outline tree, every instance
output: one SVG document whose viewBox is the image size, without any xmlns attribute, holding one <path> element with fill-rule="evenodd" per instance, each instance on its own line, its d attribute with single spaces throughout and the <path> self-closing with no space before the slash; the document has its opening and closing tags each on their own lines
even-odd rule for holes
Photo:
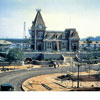
<svg viewBox="0 0 100 100">
<path fill-rule="evenodd" d="M 11 62 L 24 61 L 25 57 L 24 59 L 24 52 L 20 49 L 16 48 L 18 49 L 15 48 L 13 49 L 11 49 L 8 54 L 7 57 L 8 61 Z"/>
<path fill-rule="evenodd" d="M 90 48 L 90 45 L 92 42 L 90 38 L 89 37 L 86 39 L 86 43 L 89 51 Z"/>
</svg>

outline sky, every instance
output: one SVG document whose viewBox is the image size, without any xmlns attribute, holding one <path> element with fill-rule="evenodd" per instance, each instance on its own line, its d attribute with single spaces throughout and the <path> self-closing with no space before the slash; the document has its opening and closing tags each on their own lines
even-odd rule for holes
<svg viewBox="0 0 100 100">
<path fill-rule="evenodd" d="M 26 35 L 29 36 L 28 29 L 30 29 L 32 22 L 34 19 L 36 15 L 36 9 L 41 9 L 41 13 L 47 28 L 46 30 L 56 30 L 63 31 L 68 28 L 76 28 L 77 32 L 78 31 L 80 38 L 84 38 L 90 36 L 95 36 L 93 37 L 100 36 L 100 0 L 0 0 L 0 38 L 23 38 L 24 26 L 24 22 L 26 22 Z"/>
</svg>

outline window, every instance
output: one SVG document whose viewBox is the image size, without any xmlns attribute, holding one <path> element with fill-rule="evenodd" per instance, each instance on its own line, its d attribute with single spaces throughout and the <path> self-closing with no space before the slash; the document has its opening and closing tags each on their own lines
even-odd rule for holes
<svg viewBox="0 0 100 100">
<path fill-rule="evenodd" d="M 56 33 L 55 36 L 56 40 L 58 37 L 58 35 Z"/>
<path fill-rule="evenodd" d="M 36 37 L 35 36 L 34 31 L 32 34 L 32 38 Z"/>
<path fill-rule="evenodd" d="M 77 43 L 72 43 L 72 46 L 77 46 Z"/>
<path fill-rule="evenodd" d="M 29 34 L 32 35 L 32 31 L 33 30 L 29 29 Z"/>
<path fill-rule="evenodd" d="M 38 38 L 41 39 L 42 39 L 43 35 L 43 32 L 38 32 Z"/>
<path fill-rule="evenodd" d="M 95 42 L 98 43 L 98 41 Z"/>
<path fill-rule="evenodd" d="M 62 48 L 66 48 L 66 42 L 62 42 Z"/>
<path fill-rule="evenodd" d="M 96 44 L 94 44 L 94 47 L 96 47 Z"/>
<path fill-rule="evenodd" d="M 62 39 L 65 39 L 65 34 L 62 34 Z"/>
<path fill-rule="evenodd" d="M 45 37 L 46 38 L 49 36 L 46 34 Z"/>
<path fill-rule="evenodd" d="M 51 47 L 52 43 L 51 42 L 47 42 L 47 48 L 51 48 L 52 46 Z"/>
</svg>

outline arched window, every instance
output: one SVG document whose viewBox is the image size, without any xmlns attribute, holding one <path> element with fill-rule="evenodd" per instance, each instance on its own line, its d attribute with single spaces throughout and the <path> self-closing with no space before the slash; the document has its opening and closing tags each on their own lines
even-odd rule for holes
<svg viewBox="0 0 100 100">
<path fill-rule="evenodd" d="M 52 46 L 51 42 L 47 42 L 47 48 L 51 48 L 51 44 Z"/>
<path fill-rule="evenodd" d="M 61 48 L 66 48 L 66 44 L 67 46 L 66 42 L 62 42 L 61 46 L 63 47 Z"/>
<path fill-rule="evenodd" d="M 43 38 L 43 32 L 38 32 L 38 38 L 41 39 Z"/>
<path fill-rule="evenodd" d="M 65 39 L 65 34 L 62 34 L 62 39 Z"/>
</svg>

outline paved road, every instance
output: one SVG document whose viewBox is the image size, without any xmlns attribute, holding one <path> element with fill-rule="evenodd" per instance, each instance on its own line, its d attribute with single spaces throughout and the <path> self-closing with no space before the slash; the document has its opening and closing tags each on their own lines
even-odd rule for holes
<svg viewBox="0 0 100 100">
<path fill-rule="evenodd" d="M 55 68 L 57 69 L 51 68 L 33 68 L 31 69 L 30 69 L 26 70 L 28 69 L 18 70 L 8 72 L 0 73 L 0 84 L 7 83 L 13 84 L 14 86 L 15 91 L 22 91 L 21 88 L 21 84 L 27 79 L 31 77 L 42 75 L 47 74 L 53 73 L 57 73 L 61 72 L 59 73 L 66 72 L 67 69 L 68 71 L 68 68 Z"/>
<path fill-rule="evenodd" d="M 45 68 L 35 68 L 29 69 L 17 70 L 1 73 L 0 74 L 0 84 L 7 83 L 13 84 L 14 86 L 15 91 L 23 91 L 21 89 L 21 85 L 26 79 L 36 76 L 47 74 L 54 73 L 58 73 L 67 72 L 68 70 L 71 71 L 72 70 L 71 66 L 69 69 L 69 67 L 55 68 L 57 69 L 46 67 L 48 68 L 43 67 Z M 78 71 L 77 70 L 77 67 L 73 69 L 74 72 Z M 79 70 L 81 71 L 85 70 L 83 69 Z"/>
</svg>

